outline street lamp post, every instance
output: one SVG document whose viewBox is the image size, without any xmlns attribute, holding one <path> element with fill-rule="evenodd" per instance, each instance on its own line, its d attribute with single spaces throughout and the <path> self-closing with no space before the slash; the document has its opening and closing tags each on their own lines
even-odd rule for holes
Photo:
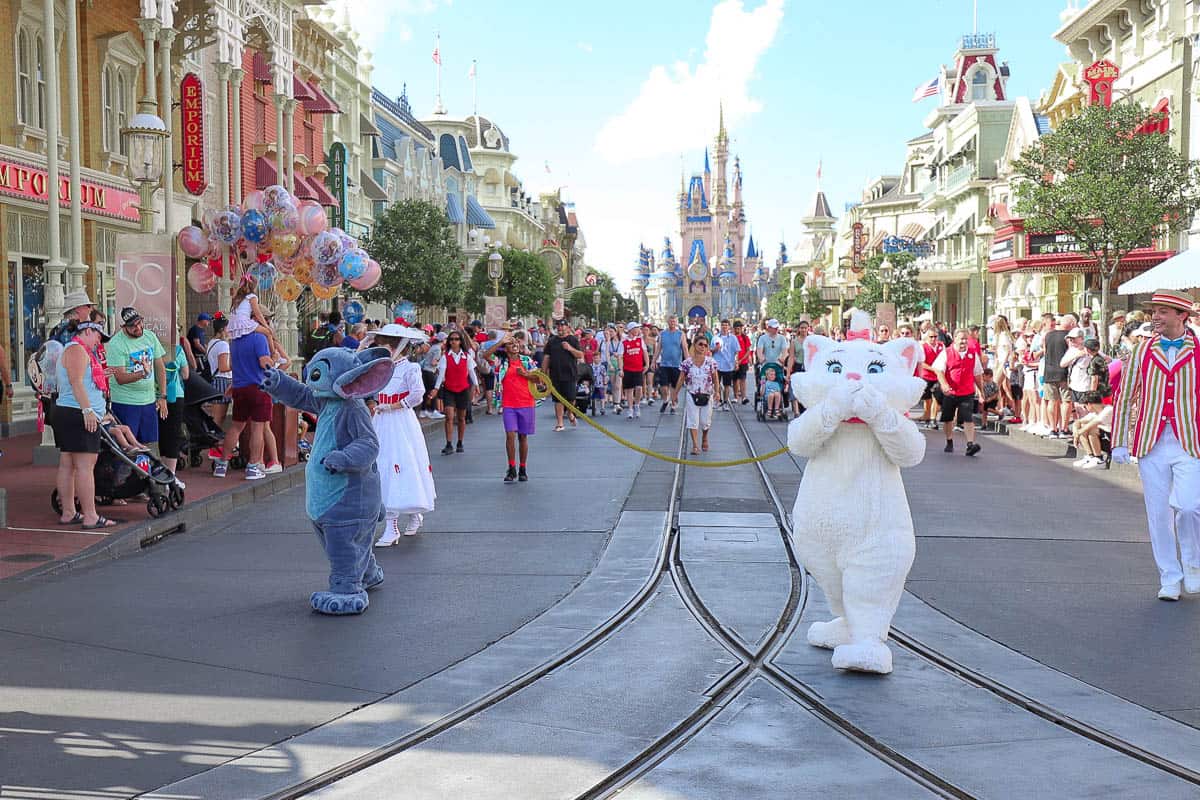
<svg viewBox="0 0 1200 800">
<path fill-rule="evenodd" d="M 599 289 L 595 289 L 592 294 L 592 297 L 595 310 L 595 318 L 594 323 L 597 328 L 600 326 L 600 322 L 599 318 L 601 297 L 601 293 Z"/>
<path fill-rule="evenodd" d="M 987 345 L 987 288 L 986 277 L 991 245 L 995 237 L 996 232 L 986 219 L 974 230 L 977 242 L 981 299 L 981 311 L 980 334 L 981 344 Z"/>
<path fill-rule="evenodd" d="M 612 310 L 613 315 L 612 320 L 615 324 L 617 317 L 617 312 L 619 305 L 619 300 L 615 293 L 610 302 Z"/>
<path fill-rule="evenodd" d="M 500 296 L 499 283 L 503 275 L 503 257 L 501 253 L 497 251 L 493 251 L 488 257 L 488 274 L 493 283 L 494 296 Z"/>
<path fill-rule="evenodd" d="M 879 268 L 879 278 L 881 283 L 883 300 L 885 303 L 890 302 L 890 286 L 894 273 L 894 267 L 886 255 Z"/>
<path fill-rule="evenodd" d="M 157 116 L 157 103 L 151 98 L 145 95 L 139 102 L 139 110 L 130 121 L 129 126 L 121 130 L 121 135 L 125 142 L 128 159 L 126 170 L 128 178 L 137 190 L 140 204 L 138 208 L 142 233 L 152 233 L 154 229 L 153 222 L 153 195 L 162 182 L 164 153 L 163 141 L 170 135 L 163 120 Z"/>
</svg>

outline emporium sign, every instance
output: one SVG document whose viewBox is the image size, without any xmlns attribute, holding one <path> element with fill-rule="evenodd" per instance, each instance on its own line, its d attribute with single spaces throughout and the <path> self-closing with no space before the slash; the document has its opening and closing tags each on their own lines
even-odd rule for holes
<svg viewBox="0 0 1200 800">
<path fill-rule="evenodd" d="M 80 180 L 80 202 L 82 210 L 97 215 L 135 222 L 141 219 L 137 210 L 138 197 L 134 192 L 107 185 Z M 6 159 L 0 159 L 0 194 L 21 199 L 48 203 L 49 178 L 45 169 Z M 64 176 L 59 178 L 56 194 L 61 207 L 69 207 L 71 200 L 70 180 Z"/>
<path fill-rule="evenodd" d="M 184 188 L 191 194 L 197 196 L 202 195 L 207 187 L 204 159 L 204 128 L 203 87 L 198 75 L 189 72 L 183 78 L 180 85 L 181 107 L 181 117 L 183 134 L 182 151 L 182 168 Z"/>
</svg>

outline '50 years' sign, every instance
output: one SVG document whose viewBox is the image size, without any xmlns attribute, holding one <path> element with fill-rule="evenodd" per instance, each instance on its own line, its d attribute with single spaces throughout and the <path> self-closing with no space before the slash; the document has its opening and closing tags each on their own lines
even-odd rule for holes
<svg viewBox="0 0 1200 800">
<path fill-rule="evenodd" d="M 117 308 L 129 306 L 136 308 L 143 318 L 147 329 L 155 331 L 167 352 L 174 353 L 172 344 L 176 341 L 176 292 L 174 254 L 174 237 L 161 235 L 127 234 L 118 237 L 115 277 Z M 112 327 L 119 325 L 119 320 L 114 320 Z"/>
</svg>

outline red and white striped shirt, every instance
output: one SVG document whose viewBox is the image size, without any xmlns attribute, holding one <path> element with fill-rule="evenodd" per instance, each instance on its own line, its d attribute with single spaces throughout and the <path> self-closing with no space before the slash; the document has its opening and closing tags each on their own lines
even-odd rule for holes
<svg viewBox="0 0 1200 800">
<path fill-rule="evenodd" d="M 1200 369 L 1197 364 L 1200 353 L 1195 334 L 1187 330 L 1182 347 L 1174 351 L 1174 359 L 1161 347 L 1159 335 L 1155 335 L 1136 348 L 1123 370 L 1122 380 L 1113 404 L 1112 447 L 1128 447 L 1131 455 L 1141 457 L 1151 450 L 1168 423 L 1185 452 L 1195 458 L 1200 458 Z"/>
</svg>

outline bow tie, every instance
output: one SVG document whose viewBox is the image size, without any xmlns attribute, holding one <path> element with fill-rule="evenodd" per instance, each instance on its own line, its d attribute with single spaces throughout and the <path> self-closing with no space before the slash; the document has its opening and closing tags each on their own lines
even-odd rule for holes
<svg viewBox="0 0 1200 800">
<path fill-rule="evenodd" d="M 1182 337 L 1172 340 L 1170 339 L 1160 338 L 1160 345 L 1164 352 L 1173 349 L 1182 349 L 1186 337 Z"/>
</svg>

